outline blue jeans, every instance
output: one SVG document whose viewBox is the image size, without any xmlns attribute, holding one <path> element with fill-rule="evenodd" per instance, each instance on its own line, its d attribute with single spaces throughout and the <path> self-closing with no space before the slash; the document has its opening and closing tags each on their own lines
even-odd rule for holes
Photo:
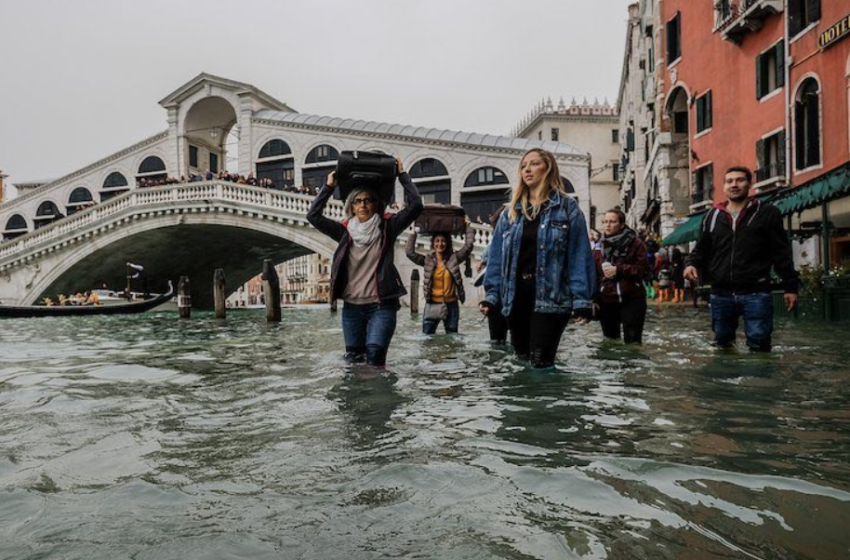
<svg viewBox="0 0 850 560">
<path fill-rule="evenodd" d="M 457 333 L 459 326 L 459 306 L 458 302 L 446 303 L 447 311 L 447 317 L 443 322 L 446 333 Z M 440 322 L 439 320 L 423 319 L 423 333 L 428 334 L 435 334 Z"/>
<path fill-rule="evenodd" d="M 734 344 L 739 317 L 743 317 L 747 346 L 753 351 L 771 351 L 771 336 L 773 329 L 773 308 L 772 295 L 768 293 L 755 293 L 742 295 L 710 295 L 710 301 L 712 320 L 712 327 L 715 337 L 715 345 L 726 348 Z"/>
<path fill-rule="evenodd" d="M 365 355 L 366 360 L 369 365 L 383 366 L 386 361 L 386 354 L 396 327 L 397 312 L 400 307 L 399 301 L 395 299 L 386 301 L 380 304 L 369 304 L 359 305 L 344 303 L 342 314 L 342 325 L 346 348 L 346 356 L 354 361 L 360 360 Z"/>
</svg>

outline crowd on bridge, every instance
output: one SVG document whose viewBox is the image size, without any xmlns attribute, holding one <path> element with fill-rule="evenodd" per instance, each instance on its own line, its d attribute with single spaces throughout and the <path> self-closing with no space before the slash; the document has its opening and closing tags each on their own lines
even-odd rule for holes
<svg viewBox="0 0 850 560">
<path fill-rule="evenodd" d="M 268 177 L 260 178 L 256 177 L 251 173 L 246 176 L 224 170 L 217 173 L 208 170 L 203 173 L 190 172 L 188 178 L 184 174 L 179 177 L 167 176 L 142 177 L 137 180 L 137 188 L 143 188 L 217 180 L 243 185 L 272 189 L 277 189 L 275 181 Z M 303 185 L 296 187 L 284 181 L 281 191 L 290 193 L 310 195 L 318 194 L 318 188 Z"/>
</svg>

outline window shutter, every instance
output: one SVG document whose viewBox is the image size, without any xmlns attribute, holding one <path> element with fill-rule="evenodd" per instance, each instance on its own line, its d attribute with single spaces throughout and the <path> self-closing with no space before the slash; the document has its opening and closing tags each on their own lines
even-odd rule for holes
<svg viewBox="0 0 850 560">
<path fill-rule="evenodd" d="M 807 26 L 821 19 L 821 0 L 806 0 L 806 4 Z"/>
<path fill-rule="evenodd" d="M 775 66 L 777 88 L 785 87 L 785 46 L 784 41 L 780 41 L 776 46 L 775 51 Z"/>
<path fill-rule="evenodd" d="M 714 183 L 713 168 L 713 164 L 710 164 L 706 170 L 706 189 L 704 195 L 706 200 L 713 200 Z"/>
<path fill-rule="evenodd" d="M 757 99 L 761 99 L 765 95 L 764 91 L 765 87 L 764 63 L 765 55 L 760 55 L 756 60 L 756 95 Z"/>
<path fill-rule="evenodd" d="M 764 139 L 762 139 L 757 141 L 756 147 L 757 157 L 757 164 L 758 170 L 763 170 L 766 166 L 766 155 L 765 151 L 766 143 Z"/>
<path fill-rule="evenodd" d="M 697 134 L 705 129 L 704 124 L 704 98 L 698 98 L 696 104 L 696 114 Z"/>
<path fill-rule="evenodd" d="M 705 110 L 706 112 L 706 129 L 713 127 L 713 91 L 708 91 L 706 102 L 707 106 Z"/>
<path fill-rule="evenodd" d="M 803 103 L 799 101 L 795 103 L 795 125 L 794 136 L 796 169 L 800 170 L 805 168 L 805 135 L 806 133 L 804 125 L 805 121 L 804 117 L 805 107 Z"/>
<path fill-rule="evenodd" d="M 807 134 L 807 140 L 808 146 L 806 167 L 820 164 L 820 129 L 819 106 L 820 94 L 810 94 L 805 102 L 808 106 L 807 123 L 808 127 Z"/>
<path fill-rule="evenodd" d="M 803 3 L 808 0 L 789 0 L 788 5 L 789 29 L 790 36 L 796 36 L 802 29 L 802 15 Z"/>
<path fill-rule="evenodd" d="M 777 174 L 783 176 L 787 177 L 786 168 L 786 134 L 784 130 L 778 134 L 777 143 L 777 155 L 778 165 Z"/>
</svg>

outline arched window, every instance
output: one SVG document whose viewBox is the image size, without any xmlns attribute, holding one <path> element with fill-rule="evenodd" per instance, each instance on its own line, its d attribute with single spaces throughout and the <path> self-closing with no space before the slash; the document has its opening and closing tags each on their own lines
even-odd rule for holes
<svg viewBox="0 0 850 560">
<path fill-rule="evenodd" d="M 19 214 L 15 214 L 7 220 L 3 234 L 3 240 L 10 240 L 25 234 L 29 231 L 25 218 Z"/>
<path fill-rule="evenodd" d="M 803 170 L 821 164 L 821 138 L 820 105 L 821 101 L 820 86 L 815 78 L 807 78 L 801 85 L 796 96 L 795 109 L 795 120 L 796 170 Z"/>
<path fill-rule="evenodd" d="M 280 139 L 274 139 L 264 144 L 259 153 L 259 159 L 263 159 L 288 155 L 291 155 L 291 149 L 287 143 Z"/>
<path fill-rule="evenodd" d="M 124 187 L 128 187 L 128 183 L 125 177 L 121 173 L 117 172 L 113 172 L 108 175 L 103 184 L 103 189 L 111 189 Z"/>
<path fill-rule="evenodd" d="M 561 176 L 561 179 L 566 193 L 569 194 L 576 194 L 576 192 L 574 186 L 571 182 L 570 180 L 563 176 Z"/>
<path fill-rule="evenodd" d="M 322 187 L 325 183 L 329 173 L 334 170 L 339 156 L 338 150 L 332 146 L 324 144 L 314 147 L 308 154 L 305 161 L 305 166 L 302 170 L 302 180 L 304 185 L 314 189 Z M 335 197 L 339 199 L 338 188 L 335 191 Z"/>
<path fill-rule="evenodd" d="M 420 179 L 449 176 L 449 174 L 444 164 L 438 160 L 433 158 L 426 158 L 415 163 L 411 168 L 409 173 L 412 179 Z"/>
<path fill-rule="evenodd" d="M 127 180 L 124 175 L 118 172 L 111 172 L 106 178 L 103 184 L 100 194 L 100 200 L 103 202 L 130 189 Z"/>
<path fill-rule="evenodd" d="M 446 204 L 451 203 L 451 180 L 446 166 L 438 160 L 433 158 L 425 158 L 415 163 L 408 172 L 423 198 L 423 202 L 427 204 L 435 203 Z"/>
<path fill-rule="evenodd" d="M 472 172 L 466 179 L 464 185 L 465 188 L 474 187 L 500 185 L 510 183 L 505 173 L 497 168 L 488 166 L 479 168 Z"/>
<path fill-rule="evenodd" d="M 140 165 L 138 175 L 145 175 L 155 173 L 164 173 L 166 169 L 164 162 L 158 156 L 149 156 L 144 159 Z"/>
<path fill-rule="evenodd" d="M 71 192 L 66 209 L 67 215 L 71 215 L 88 206 L 94 204 L 93 198 L 91 193 L 86 187 L 78 187 Z"/>
<path fill-rule="evenodd" d="M 667 116 L 670 120 L 672 127 L 672 132 L 678 134 L 688 134 L 689 128 L 688 95 L 683 87 L 678 87 L 670 97 L 667 104 L 666 109 Z M 629 131 L 632 135 L 631 142 L 631 150 L 634 151 L 634 144 L 633 131 Z"/>
<path fill-rule="evenodd" d="M 56 204 L 51 201 L 44 201 L 38 206 L 34 220 L 34 228 L 38 229 L 64 217 L 60 212 Z"/>
<path fill-rule="evenodd" d="M 281 139 L 273 139 L 265 144 L 261 149 L 259 153 L 259 158 L 261 161 L 256 164 L 256 175 L 258 179 L 271 179 L 274 184 L 274 188 L 281 190 L 288 186 L 294 186 L 294 160 L 289 145 Z"/>
<path fill-rule="evenodd" d="M 339 156 L 338 150 L 332 146 L 325 144 L 313 148 L 308 154 L 305 161 L 306 164 L 314 164 L 321 163 L 336 162 Z"/>
</svg>

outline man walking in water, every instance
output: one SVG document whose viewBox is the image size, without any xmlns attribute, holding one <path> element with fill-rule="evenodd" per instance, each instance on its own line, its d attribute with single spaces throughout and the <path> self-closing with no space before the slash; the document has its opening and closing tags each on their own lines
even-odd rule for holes
<svg viewBox="0 0 850 560">
<path fill-rule="evenodd" d="M 781 214 L 775 206 L 748 197 L 752 181 L 752 171 L 745 167 L 732 167 L 726 172 L 723 189 L 728 201 L 717 205 L 704 216 L 697 245 L 686 261 L 684 277 L 695 283 L 703 270 L 711 287 L 710 301 L 715 345 L 724 349 L 734 344 L 739 317 L 743 316 L 747 346 L 754 351 L 770 351 L 773 326 L 773 309 L 771 291 L 771 266 L 783 280 L 785 304 L 789 311 L 796 306 L 799 281 L 793 262 L 790 242 L 783 227 Z"/>
</svg>

